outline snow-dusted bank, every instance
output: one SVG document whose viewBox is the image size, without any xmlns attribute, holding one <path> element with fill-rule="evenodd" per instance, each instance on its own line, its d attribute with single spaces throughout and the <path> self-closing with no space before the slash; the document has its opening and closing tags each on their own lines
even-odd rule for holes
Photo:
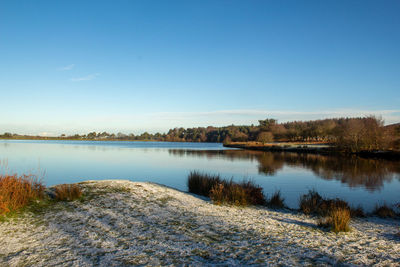
<svg viewBox="0 0 400 267">
<path fill-rule="evenodd" d="M 256 207 L 245 208 L 217 206 L 199 197 L 160 185 L 117 180 L 109 181 L 89 181 L 81 184 L 87 199 L 82 202 L 58 202 L 53 205 L 43 214 L 25 214 L 17 218 L 0 223 L 0 266 L 47 266 L 51 265 L 90 266 L 97 264 L 101 266 L 146 265 L 180 265 L 184 264 L 203 265 L 255 265 L 282 264 L 287 266 L 316 264 L 321 265 L 363 265 L 400 266 L 400 238 L 396 235 L 400 230 L 400 221 L 372 218 L 351 220 L 351 232 L 336 234 L 319 230 L 315 219 L 299 213 L 279 211 Z"/>
</svg>

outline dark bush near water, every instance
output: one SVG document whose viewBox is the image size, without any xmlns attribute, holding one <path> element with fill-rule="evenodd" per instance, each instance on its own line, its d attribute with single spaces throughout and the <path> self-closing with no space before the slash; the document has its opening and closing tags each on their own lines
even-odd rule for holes
<svg viewBox="0 0 400 267">
<path fill-rule="evenodd" d="M 284 198 L 281 195 L 280 191 L 278 189 L 267 201 L 267 206 L 271 207 L 272 208 L 285 208 L 286 206 L 284 202 Z"/>
<path fill-rule="evenodd" d="M 322 216 L 327 216 L 332 209 L 342 208 L 351 211 L 350 207 L 346 201 L 337 198 L 335 199 L 325 199 L 321 196 L 314 190 L 310 190 L 307 194 L 300 196 L 300 209 L 303 213 L 308 214 L 314 214 Z M 357 208 L 357 213 L 363 213 L 361 208 Z"/>
<path fill-rule="evenodd" d="M 253 205 L 263 205 L 266 203 L 262 188 L 251 181 L 244 181 L 237 183 L 232 180 L 221 179 L 220 175 L 214 175 L 206 174 L 194 171 L 189 174 L 187 186 L 188 185 L 189 192 L 200 195 L 210 197 L 215 204 L 231 204 L 240 206 Z"/>
<path fill-rule="evenodd" d="M 379 217 L 384 218 L 394 218 L 396 217 L 396 213 L 395 212 L 392 208 L 385 204 L 379 206 L 377 205 L 375 208 L 373 212 L 373 214 Z"/>
<path fill-rule="evenodd" d="M 362 208 L 351 209 L 347 202 L 343 200 L 339 199 L 325 199 L 321 196 L 314 190 L 310 190 L 308 193 L 300 197 L 300 210 L 306 214 L 315 214 L 321 217 L 318 221 L 318 225 L 322 227 L 330 228 L 334 233 L 345 231 L 349 231 L 349 225 L 352 214 L 362 216 L 364 215 Z"/>
<path fill-rule="evenodd" d="M 227 183 L 221 179 L 219 175 L 213 175 L 201 173 L 196 171 L 193 171 L 189 173 L 187 184 L 189 192 L 199 195 L 209 197 L 211 189 L 216 185 L 223 183 Z"/>
</svg>

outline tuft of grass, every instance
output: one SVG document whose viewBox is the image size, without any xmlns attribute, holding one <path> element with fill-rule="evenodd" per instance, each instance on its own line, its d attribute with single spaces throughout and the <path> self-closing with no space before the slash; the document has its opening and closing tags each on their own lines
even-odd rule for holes
<svg viewBox="0 0 400 267">
<path fill-rule="evenodd" d="M 221 183 L 221 184 L 216 185 L 212 188 L 210 193 L 210 197 L 214 204 L 220 205 L 223 204 L 230 204 L 238 206 L 245 206 L 252 203 L 249 202 L 248 196 L 244 188 L 243 188 L 239 185 L 234 183 L 230 183 L 225 185 Z"/>
<path fill-rule="evenodd" d="M 365 217 L 365 214 L 363 208 L 360 206 L 356 207 L 358 208 L 351 207 L 350 210 L 350 214 L 352 218 L 358 217 L 361 218 Z"/>
<path fill-rule="evenodd" d="M 309 192 L 308 193 L 301 196 L 300 199 L 300 209 L 303 213 L 308 214 L 317 213 L 317 212 L 319 209 L 319 207 L 323 201 L 323 198 L 314 190 L 309 190 Z"/>
<path fill-rule="evenodd" d="M 262 187 L 256 184 L 252 181 L 248 180 L 247 181 L 243 180 L 242 182 L 237 185 L 240 187 L 245 191 L 247 200 L 249 204 L 254 205 L 265 205 L 266 202 Z"/>
<path fill-rule="evenodd" d="M 339 208 L 345 209 L 350 211 L 350 207 L 346 201 L 337 198 L 335 199 L 323 199 L 320 205 L 317 210 L 317 214 L 321 216 L 324 216 L 329 215 L 330 212 Z"/>
<path fill-rule="evenodd" d="M 190 192 L 195 194 L 209 197 L 211 189 L 215 186 L 222 183 L 222 181 L 219 175 L 213 175 L 201 173 L 196 171 L 191 171 L 188 177 L 187 185 Z"/>
<path fill-rule="evenodd" d="M 337 206 L 332 206 L 327 215 L 324 219 L 320 219 L 318 223 L 319 226 L 324 227 L 329 227 L 332 231 L 336 233 L 341 232 L 346 232 L 350 230 L 349 225 L 349 224 L 351 217 L 350 213 L 350 209 L 339 205 Z"/>
<path fill-rule="evenodd" d="M 325 199 L 321 196 L 314 190 L 310 190 L 307 194 L 300 196 L 300 209 L 303 213 L 308 214 L 316 214 L 322 216 L 327 216 L 331 210 L 336 209 L 339 207 L 350 210 L 350 208 L 347 202 L 338 198 L 334 199 Z"/>
<path fill-rule="evenodd" d="M 262 188 L 251 181 L 243 181 L 239 183 L 236 183 L 232 180 L 221 179 L 220 175 L 215 175 L 205 174 L 194 171 L 188 175 L 188 183 L 189 192 L 205 196 L 210 197 L 213 203 L 221 205 L 222 204 L 229 204 L 241 206 L 252 205 L 263 205 L 266 203 Z"/>
<path fill-rule="evenodd" d="M 55 186 L 55 199 L 61 201 L 73 201 L 73 200 L 81 198 L 82 195 L 82 191 L 79 185 L 75 184 L 63 184 Z"/>
<path fill-rule="evenodd" d="M 280 189 L 279 191 L 278 189 L 266 202 L 267 206 L 274 208 L 284 208 L 287 206 L 284 203 L 284 199 L 281 195 Z"/>
<path fill-rule="evenodd" d="M 384 218 L 395 218 L 396 216 L 394 210 L 385 204 L 384 204 L 380 206 L 377 205 L 374 210 L 373 213 L 379 217 Z"/>
<path fill-rule="evenodd" d="M 36 176 L 30 175 L 24 175 L 20 176 L 14 175 L 0 175 L 0 217 L 10 212 L 16 211 L 28 205 L 34 200 L 43 198 L 45 186 L 39 181 Z"/>
</svg>

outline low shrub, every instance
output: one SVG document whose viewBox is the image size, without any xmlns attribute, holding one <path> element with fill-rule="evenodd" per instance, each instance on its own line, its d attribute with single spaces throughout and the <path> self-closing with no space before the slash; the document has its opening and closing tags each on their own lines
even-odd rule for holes
<svg viewBox="0 0 400 267">
<path fill-rule="evenodd" d="M 267 201 L 267 206 L 274 208 L 284 208 L 287 206 L 284 203 L 284 199 L 281 195 L 280 191 L 278 189 Z"/>
<path fill-rule="evenodd" d="M 363 208 L 360 206 L 356 207 L 358 208 L 351 207 L 350 210 L 350 214 L 352 218 L 359 217 L 365 217 L 365 214 Z"/>
<path fill-rule="evenodd" d="M 396 216 L 394 210 L 385 204 L 384 204 L 380 206 L 377 205 L 374 210 L 373 213 L 379 217 L 384 218 L 395 218 Z"/>
<path fill-rule="evenodd" d="M 341 232 L 345 232 L 349 231 L 349 223 L 351 218 L 350 213 L 350 209 L 339 205 L 337 206 L 335 205 L 330 207 L 330 209 L 328 213 L 324 219 L 320 219 L 318 225 L 324 227 L 329 227 L 332 231 L 336 233 Z"/>
<path fill-rule="evenodd" d="M 301 196 L 300 199 L 300 209 L 303 213 L 308 214 L 317 213 L 318 210 L 323 200 L 323 198 L 314 190 L 309 190 L 309 192 L 308 193 Z"/>
<path fill-rule="evenodd" d="M 72 201 L 76 199 L 79 199 L 82 195 L 82 191 L 79 185 L 75 184 L 63 184 L 55 186 L 55 199 L 61 201 Z"/>
<path fill-rule="evenodd" d="M 17 210 L 24 207 L 29 204 L 32 200 L 43 198 L 45 186 L 33 175 L 24 175 L 20 176 L 14 175 L 0 175 L 0 215 L 3 215 L 9 212 Z"/>
<path fill-rule="evenodd" d="M 259 187 L 261 186 L 255 184 L 254 182 L 250 180 L 246 181 L 245 180 L 238 184 L 239 188 L 240 187 L 245 191 L 247 200 L 249 204 L 254 205 L 265 205 L 266 202 L 262 187 Z"/>
<path fill-rule="evenodd" d="M 210 197 L 213 202 L 214 203 L 219 205 L 224 204 L 228 204 L 240 206 L 253 205 L 265 205 L 265 198 L 261 188 L 250 181 L 244 181 L 240 183 L 236 183 L 231 180 L 230 181 L 222 180 L 222 182 L 218 184 L 214 185 L 210 192 Z"/>
<path fill-rule="evenodd" d="M 336 209 L 340 207 L 344 209 L 351 210 L 347 202 L 338 198 L 334 199 L 325 199 L 321 196 L 314 190 L 310 190 L 307 194 L 300 196 L 300 209 L 303 213 L 308 214 L 316 214 L 322 216 L 327 216 L 331 210 Z"/>
<path fill-rule="evenodd" d="M 194 171 L 189 174 L 187 183 L 189 192 L 205 196 L 210 197 L 213 203 L 218 204 L 229 204 L 241 206 L 252 205 L 263 205 L 266 203 L 262 188 L 251 181 L 243 181 L 239 183 L 236 183 L 232 180 L 221 179 L 219 175 L 215 175 L 205 174 Z"/>
<path fill-rule="evenodd" d="M 237 184 L 232 183 L 227 186 L 223 184 L 218 184 L 213 187 L 210 193 L 210 197 L 214 204 L 220 205 L 223 204 L 230 204 L 238 206 L 245 206 L 252 203 L 249 202 L 248 196 L 244 188 Z"/>
<path fill-rule="evenodd" d="M 211 175 L 202 173 L 195 171 L 193 171 L 189 173 L 187 184 L 189 192 L 199 195 L 201 195 L 209 197 L 211 189 L 216 185 L 223 183 L 219 175 Z"/>
<path fill-rule="evenodd" d="M 321 216 L 325 216 L 329 215 L 332 210 L 336 210 L 339 208 L 345 209 L 350 211 L 350 208 L 347 202 L 343 200 L 337 198 L 335 199 L 323 199 L 320 205 L 317 210 L 317 214 Z"/>
</svg>

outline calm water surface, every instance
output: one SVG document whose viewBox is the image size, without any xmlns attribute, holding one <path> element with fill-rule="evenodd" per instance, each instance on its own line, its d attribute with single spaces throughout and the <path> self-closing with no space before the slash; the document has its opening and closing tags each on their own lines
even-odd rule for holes
<svg viewBox="0 0 400 267">
<path fill-rule="evenodd" d="M 0 140 L 1 173 L 25 173 L 44 174 L 44 183 L 49 186 L 62 183 L 72 183 L 92 179 L 126 179 L 134 181 L 151 181 L 187 191 L 186 181 L 190 170 L 198 170 L 213 174 L 218 173 L 225 177 L 239 181 L 244 178 L 253 180 L 264 188 L 265 194 L 270 195 L 277 190 L 281 191 L 287 204 L 293 208 L 297 208 L 299 196 L 314 188 L 323 196 L 343 198 L 355 206 L 361 205 L 369 211 L 378 203 L 394 204 L 400 201 L 400 162 L 368 159 L 356 157 L 336 157 L 316 155 L 301 155 L 293 153 L 278 153 L 224 149 L 221 144 L 209 143 L 132 142 L 70 141 L 62 141 Z"/>
</svg>

